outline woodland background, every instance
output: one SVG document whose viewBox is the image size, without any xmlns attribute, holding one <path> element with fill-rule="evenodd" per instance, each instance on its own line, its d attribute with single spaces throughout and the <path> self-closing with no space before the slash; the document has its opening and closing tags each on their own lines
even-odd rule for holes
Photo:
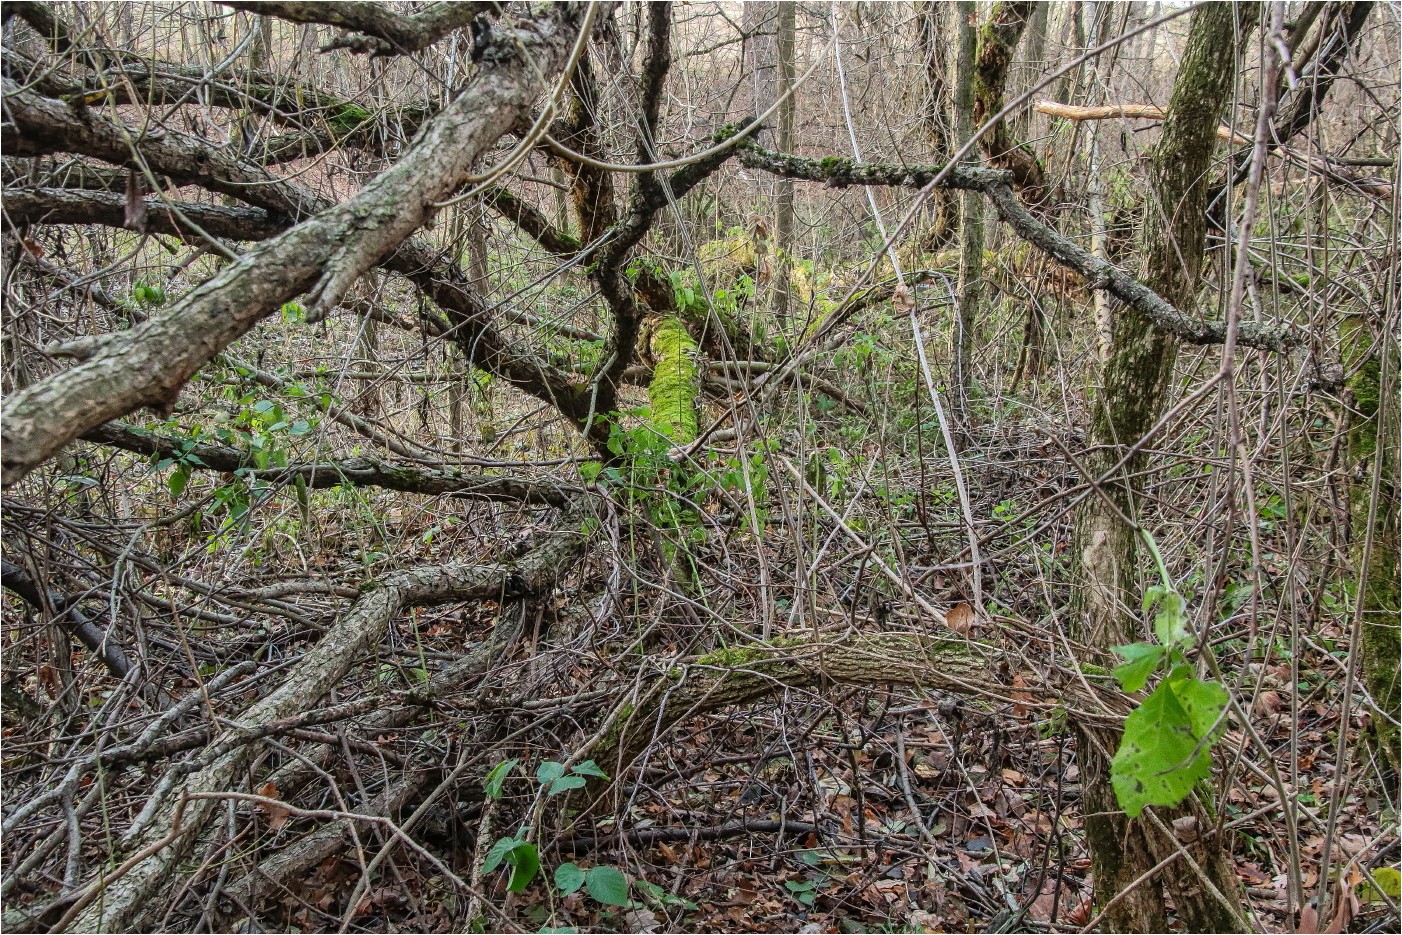
<svg viewBox="0 0 1402 935">
<path fill-rule="evenodd" d="M 3 779 L 3 925 L 11 931 L 1397 931 L 1398 917 L 1398 5 L 1357 0 L 1272 3 L 286 3 L 6 3 L 3 8 Z"/>
</svg>

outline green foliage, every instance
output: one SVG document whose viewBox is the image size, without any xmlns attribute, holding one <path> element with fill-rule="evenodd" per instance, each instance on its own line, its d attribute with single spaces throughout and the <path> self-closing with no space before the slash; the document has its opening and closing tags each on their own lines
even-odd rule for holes
<svg viewBox="0 0 1402 935">
<path fill-rule="evenodd" d="M 557 868 L 555 875 L 555 887 L 566 896 L 583 888 L 595 901 L 608 906 L 623 907 L 630 905 L 628 878 L 615 867 L 606 865 L 596 866 L 586 871 L 572 862 L 568 862 Z"/>
<path fill-rule="evenodd" d="M 1111 776 L 1117 799 L 1130 817 L 1137 817 L 1146 805 L 1175 806 L 1189 794 L 1196 783 L 1210 774 L 1210 732 L 1215 719 L 1211 715 L 1225 709 L 1228 696 L 1219 684 L 1202 682 L 1188 676 L 1191 668 L 1179 667 L 1176 674 L 1162 681 L 1155 690 L 1126 720 L 1124 736 L 1112 763 Z"/>
<path fill-rule="evenodd" d="M 504 783 L 509 773 L 519 762 L 519 758 L 513 758 L 496 765 L 491 769 L 483 781 L 483 788 L 486 795 L 491 799 L 501 799 Z"/>
<path fill-rule="evenodd" d="M 1195 641 L 1186 614 L 1186 600 L 1173 586 L 1155 542 L 1147 532 L 1143 535 L 1156 561 L 1162 582 L 1146 590 L 1143 606 L 1146 613 L 1155 612 L 1154 631 L 1159 643 L 1136 643 L 1114 648 L 1126 661 L 1112 671 L 1125 692 L 1139 692 L 1164 665 L 1169 671 L 1149 696 L 1127 717 L 1121 742 L 1111 765 L 1111 780 L 1119 805 L 1134 819 L 1146 805 L 1169 806 L 1178 805 L 1211 770 L 1211 747 L 1219 735 L 1229 696 L 1220 683 L 1199 680 L 1185 657 Z"/>
<path fill-rule="evenodd" d="M 522 892 L 532 881 L 539 872 L 540 867 L 538 850 L 535 845 L 517 837 L 501 837 L 486 854 L 482 868 L 484 873 L 489 873 L 504 865 L 510 868 L 508 891 L 514 893 Z"/>
<path fill-rule="evenodd" d="M 564 764 L 553 761 L 545 761 L 537 768 L 536 778 L 543 786 L 547 796 L 553 796 L 585 786 L 589 777 L 608 779 L 607 774 L 598 767 L 593 760 L 588 760 L 567 770 Z"/>
</svg>

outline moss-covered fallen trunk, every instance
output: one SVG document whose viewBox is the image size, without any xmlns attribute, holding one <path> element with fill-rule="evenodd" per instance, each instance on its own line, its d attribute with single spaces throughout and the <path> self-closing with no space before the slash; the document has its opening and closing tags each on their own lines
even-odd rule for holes
<svg viewBox="0 0 1402 935">
<path fill-rule="evenodd" d="M 700 374 L 697 362 L 699 348 L 677 315 L 662 316 L 650 330 L 649 347 L 654 364 L 653 375 L 648 387 L 652 426 L 675 444 L 686 444 L 695 440 L 698 431 L 697 402 L 700 391 Z"/>
<path fill-rule="evenodd" d="M 1108 680 L 1103 695 L 1087 680 L 1077 679 L 1055 687 L 1027 689 L 1022 684 L 1046 684 L 1042 674 L 1016 680 L 1017 667 L 990 647 L 951 634 L 945 637 L 913 633 L 882 633 L 787 638 L 718 650 L 644 680 L 633 703 L 618 709 L 591 755 L 611 776 L 618 777 L 649 745 L 661 741 L 679 721 L 733 705 L 743 705 L 790 690 L 816 689 L 828 684 L 904 686 L 921 692 L 940 691 L 998 701 L 1013 701 L 1013 692 L 1019 692 L 1019 703 L 1036 706 L 1035 696 L 1044 696 L 1048 708 L 1074 709 L 1078 723 L 1105 727 L 1113 744 L 1126 707 L 1125 698 Z M 605 784 L 597 782 L 592 790 L 596 796 Z"/>
</svg>

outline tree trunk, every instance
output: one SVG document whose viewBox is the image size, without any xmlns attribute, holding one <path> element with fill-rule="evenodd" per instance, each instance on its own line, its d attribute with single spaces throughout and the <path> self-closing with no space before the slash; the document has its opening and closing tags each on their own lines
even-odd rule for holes
<svg viewBox="0 0 1402 935">
<path fill-rule="evenodd" d="M 1370 323 L 1353 316 L 1343 323 L 1344 352 L 1350 376 L 1348 386 L 1353 404 L 1349 409 L 1348 447 L 1352 479 L 1350 495 L 1352 549 L 1358 574 L 1357 611 L 1364 685 L 1384 716 L 1372 718 L 1373 733 L 1382 753 L 1395 772 L 1402 771 L 1399 755 L 1399 655 L 1402 651 L 1399 635 L 1399 531 L 1398 450 L 1399 428 L 1397 397 L 1398 342 L 1381 317 L 1375 344 Z M 1395 281 L 1390 294 L 1396 296 Z"/>
<path fill-rule="evenodd" d="M 794 213 L 794 180 L 780 178 L 776 184 L 776 240 L 774 310 L 778 325 L 782 329 L 787 323 L 790 314 Z M 795 72 L 796 2 L 779 3 L 776 44 L 778 81 L 777 91 L 781 96 L 793 90 Z M 778 112 L 777 144 L 780 151 L 793 152 L 796 99 L 791 95 L 781 103 Z"/>
<path fill-rule="evenodd" d="M 975 330 L 979 314 L 984 243 L 984 199 L 979 192 L 965 191 L 960 196 L 959 304 L 954 331 L 955 405 L 960 436 L 967 438 L 969 427 L 968 403 L 972 380 L 972 358 Z M 973 133 L 973 84 L 977 37 L 973 22 L 977 7 L 973 0 L 961 0 L 956 7 L 958 46 L 954 85 L 954 138 L 961 145 Z"/>
<path fill-rule="evenodd" d="M 1202 6 L 1192 16 L 1188 40 L 1160 140 L 1149 166 L 1150 188 L 1141 242 L 1145 283 L 1180 310 L 1194 307 L 1204 255 L 1207 176 L 1216 142 L 1216 127 L 1232 91 L 1234 70 L 1224 65 L 1237 59 L 1239 36 L 1254 23 L 1257 6 Z M 1164 931 L 1168 922 L 1161 888 L 1167 883 L 1182 923 L 1191 931 L 1239 931 L 1236 880 L 1222 840 L 1204 834 L 1189 849 L 1213 886 L 1233 905 L 1223 907 L 1181 857 L 1128 893 L 1124 890 L 1175 851 L 1174 842 L 1162 838 L 1142 819 L 1131 823 L 1119 808 L 1110 783 L 1108 754 L 1082 732 L 1079 750 L 1084 781 L 1087 842 L 1091 851 L 1096 903 L 1107 908 L 1101 926 L 1110 931 Z M 1082 642 L 1106 648 L 1139 640 L 1142 629 L 1135 611 L 1143 594 L 1136 563 L 1137 525 L 1125 522 L 1136 518 L 1145 456 L 1138 452 L 1103 489 L 1104 496 L 1086 498 L 1076 513 L 1073 623 Z M 1101 476 L 1150 430 L 1162 411 L 1176 357 L 1177 340 L 1136 311 L 1123 306 L 1116 311 L 1100 397 L 1094 413 L 1092 445 L 1104 446 L 1092 465 L 1093 476 Z M 1160 810 L 1166 822 L 1171 814 L 1192 815 L 1203 829 L 1212 822 L 1202 805 L 1192 799 L 1177 812 Z"/>
</svg>

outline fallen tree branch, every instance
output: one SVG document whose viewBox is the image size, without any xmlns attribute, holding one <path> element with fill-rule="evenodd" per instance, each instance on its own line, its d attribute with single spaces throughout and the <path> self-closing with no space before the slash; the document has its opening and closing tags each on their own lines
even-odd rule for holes
<svg viewBox="0 0 1402 935">
<path fill-rule="evenodd" d="M 1012 191 L 1007 174 L 998 170 L 957 167 L 949 173 L 947 185 L 984 192 L 1002 218 L 1016 233 L 1060 264 L 1084 276 L 1089 288 L 1106 290 L 1153 321 L 1155 325 L 1191 344 L 1220 344 L 1226 339 L 1226 322 L 1201 322 L 1194 320 L 1132 276 L 1089 252 L 1033 216 Z M 817 160 L 776 153 L 747 142 L 741 146 L 740 157 L 744 164 L 786 177 L 826 182 L 829 186 L 886 185 L 920 188 L 934 180 L 943 167 L 857 164 L 847 160 Z M 1241 346 L 1277 351 L 1302 343 L 1305 336 L 1291 325 L 1241 322 L 1237 339 Z"/>
<path fill-rule="evenodd" d="M 322 47 L 323 52 L 342 48 L 375 56 L 401 55 L 419 51 L 436 42 L 453 31 L 467 26 L 480 14 L 496 11 L 501 4 L 494 2 L 433 2 L 414 14 L 399 14 L 384 3 L 361 0 L 338 0 L 334 2 L 305 2 L 301 0 L 221 0 L 222 5 L 235 9 L 276 17 L 293 23 L 330 25 L 346 30 L 348 34 Z"/>
<path fill-rule="evenodd" d="M 207 242 L 200 232 L 232 240 L 259 241 L 274 237 L 287 229 L 287 223 L 271 218 L 266 210 L 257 208 L 175 202 L 156 195 L 143 198 L 145 208 L 142 229 L 147 232 L 177 236 L 197 246 Z M 116 228 L 126 228 L 127 199 L 119 193 L 73 188 L 34 187 L 30 188 L 7 188 L 5 192 L 4 217 L 9 224 L 99 224 Z"/>
<path fill-rule="evenodd" d="M 257 746 L 251 743 L 268 725 L 293 718 L 326 693 L 379 643 L 393 618 L 406 607 L 491 598 L 499 600 L 539 592 L 553 585 L 584 545 L 574 514 L 567 513 L 560 527 L 518 561 L 489 564 L 451 564 L 397 572 L 363 589 L 362 596 L 332 629 L 297 661 L 277 688 L 245 710 L 197 761 L 198 771 L 162 783 L 126 836 L 135 855 L 123 864 L 125 875 L 107 885 L 102 902 L 80 913 L 70 912 L 64 923 L 71 931 L 121 931 L 137 926 L 148 908 L 146 902 L 175 869 L 193 844 L 191 831 L 198 832 L 210 823 L 217 807 L 212 798 L 233 788 Z"/>
<path fill-rule="evenodd" d="M 371 486 L 415 494 L 557 506 L 564 506 L 585 491 L 568 485 L 481 474 L 465 475 L 457 472 L 394 464 L 365 456 L 337 461 L 323 461 L 291 464 L 284 467 L 255 468 L 251 453 L 231 447 L 160 434 L 113 421 L 81 435 L 85 440 L 148 456 L 174 458 L 193 467 L 226 472 L 243 471 L 250 478 L 281 484 L 294 483 L 299 477 L 307 488 L 320 489 L 346 485 Z"/>
<path fill-rule="evenodd" d="M 686 665 L 655 674 L 639 688 L 637 703 L 628 706 L 591 754 L 612 776 L 618 776 L 647 748 L 684 719 L 732 705 L 744 705 L 786 690 L 815 688 L 830 683 L 853 685 L 904 685 L 924 692 L 941 691 L 1007 702 L 1015 692 L 1047 695 L 1046 707 L 1074 709 L 1082 723 L 1099 724 L 1115 730 L 1128 709 L 1127 697 L 1111 684 L 1103 693 L 1083 678 L 1066 679 L 1064 684 L 1037 690 L 1014 686 L 1013 660 L 1004 659 L 994 648 L 958 637 L 891 632 L 826 638 L 820 637 L 786 638 L 713 652 Z M 1028 684 L 1047 683 L 1045 674 L 1023 680 Z M 1022 705 L 1038 706 L 1024 695 Z M 590 788 L 597 793 L 602 785 L 596 781 Z"/>
</svg>

